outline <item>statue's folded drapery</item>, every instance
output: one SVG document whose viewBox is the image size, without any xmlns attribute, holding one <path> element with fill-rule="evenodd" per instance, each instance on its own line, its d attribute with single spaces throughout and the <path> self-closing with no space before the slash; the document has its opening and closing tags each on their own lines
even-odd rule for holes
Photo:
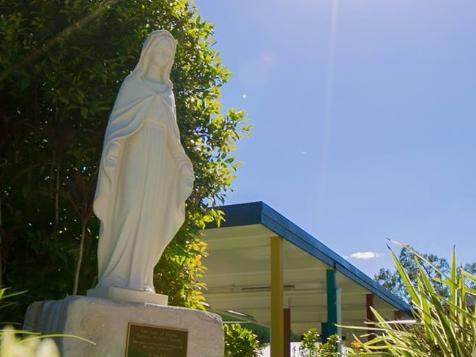
<svg viewBox="0 0 476 357">
<path fill-rule="evenodd" d="M 123 82 L 111 115 L 106 132 L 98 179 L 94 208 L 95 213 L 101 221 L 100 237 L 98 251 L 99 287 L 116 287 L 140 290 L 153 291 L 153 269 L 165 249 L 184 221 L 185 201 L 192 191 L 194 176 L 192 166 L 181 144 L 176 118 L 173 93 L 171 89 L 159 93 L 141 78 L 132 74 Z"/>
</svg>

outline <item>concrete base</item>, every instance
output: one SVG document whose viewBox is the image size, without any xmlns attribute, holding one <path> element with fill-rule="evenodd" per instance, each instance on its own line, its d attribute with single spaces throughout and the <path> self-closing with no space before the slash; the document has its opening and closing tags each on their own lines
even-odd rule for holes
<svg viewBox="0 0 476 357">
<path fill-rule="evenodd" d="M 144 303 L 131 303 L 119 302 L 98 298 L 79 296 L 71 296 L 62 300 L 52 301 L 36 302 L 29 306 L 25 319 L 24 328 L 27 330 L 48 333 L 72 334 L 93 341 L 95 345 L 70 337 L 56 338 L 62 357 L 126 357 L 126 348 L 129 324 L 153 326 L 167 329 L 184 330 L 188 331 L 187 357 L 223 357 L 224 351 L 224 339 L 222 322 L 219 316 L 211 313 L 178 307 L 163 306 Z M 152 353 L 143 356 L 157 356 Z"/>
<path fill-rule="evenodd" d="M 168 305 L 168 296 L 166 295 L 159 294 L 143 291 L 113 287 L 99 287 L 87 291 L 87 296 L 92 297 L 115 300 L 121 302 L 127 302 L 146 303 L 160 305 Z"/>
</svg>

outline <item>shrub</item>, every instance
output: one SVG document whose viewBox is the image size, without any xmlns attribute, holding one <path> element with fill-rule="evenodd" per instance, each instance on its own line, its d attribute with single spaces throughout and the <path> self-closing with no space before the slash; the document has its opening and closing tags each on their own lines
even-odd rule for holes
<svg viewBox="0 0 476 357">
<path fill-rule="evenodd" d="M 316 328 L 312 328 L 307 331 L 304 334 L 301 342 L 301 346 L 299 348 L 300 354 L 304 357 L 313 357 L 317 356 L 318 342 L 319 336 L 318 332 Z"/>
<path fill-rule="evenodd" d="M 250 330 L 244 327 L 239 324 L 224 324 L 225 338 L 225 357 L 255 357 L 260 356 L 260 344 L 258 340 L 256 335 Z"/>
<path fill-rule="evenodd" d="M 319 343 L 319 336 L 318 332 L 316 328 L 312 328 L 304 333 L 299 350 L 301 357 L 329 357 L 337 355 L 337 347 L 339 339 L 338 335 L 331 335 L 325 343 Z"/>
</svg>

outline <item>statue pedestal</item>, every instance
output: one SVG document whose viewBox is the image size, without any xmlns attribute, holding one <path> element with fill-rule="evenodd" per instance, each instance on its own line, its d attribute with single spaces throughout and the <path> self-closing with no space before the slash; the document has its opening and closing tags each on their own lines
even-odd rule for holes
<svg viewBox="0 0 476 357">
<path fill-rule="evenodd" d="M 86 292 L 88 297 L 94 297 L 98 298 L 109 299 L 121 302 L 129 302 L 144 303 L 160 305 L 168 305 L 168 296 L 149 292 L 113 287 L 100 287 L 98 288 L 90 289 Z"/>
<path fill-rule="evenodd" d="M 98 298 L 79 296 L 71 296 L 62 300 L 37 302 L 29 306 L 25 319 L 24 329 L 44 333 L 56 333 L 73 335 L 90 340 L 93 344 L 71 337 L 56 338 L 62 357 L 147 357 L 151 356 L 178 357 L 224 357 L 224 338 L 221 317 L 211 313 L 184 308 L 142 303 L 121 302 Z"/>
</svg>

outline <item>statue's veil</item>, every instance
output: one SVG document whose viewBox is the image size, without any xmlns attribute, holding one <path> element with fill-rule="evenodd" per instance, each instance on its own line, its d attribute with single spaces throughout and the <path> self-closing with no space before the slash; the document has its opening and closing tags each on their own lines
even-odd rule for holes
<svg viewBox="0 0 476 357">
<path fill-rule="evenodd" d="M 171 33 L 166 30 L 158 30 L 154 31 L 148 35 L 143 44 L 142 49 L 139 60 L 136 66 L 129 76 L 134 77 L 142 77 L 147 69 L 151 60 L 151 49 L 162 41 L 167 40 L 172 44 L 172 48 L 173 54 L 172 59 L 166 68 L 166 75 L 167 83 L 172 89 L 172 83 L 170 79 L 170 73 L 174 62 L 173 59 L 176 50 L 177 42 L 174 38 Z"/>
</svg>

